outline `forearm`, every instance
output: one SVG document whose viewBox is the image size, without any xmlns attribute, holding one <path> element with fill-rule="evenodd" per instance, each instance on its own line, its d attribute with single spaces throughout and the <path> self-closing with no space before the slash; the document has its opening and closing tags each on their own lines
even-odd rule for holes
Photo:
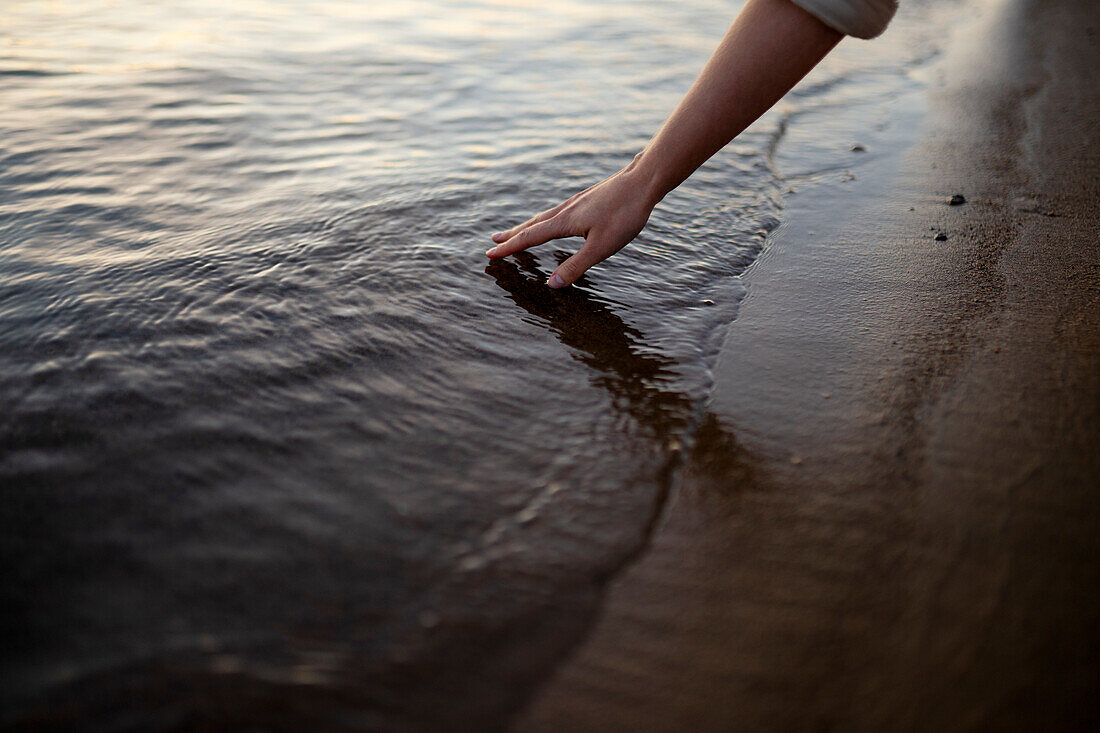
<svg viewBox="0 0 1100 733">
<path fill-rule="evenodd" d="M 656 203 L 775 103 L 834 47 L 843 35 L 788 0 L 749 0 L 691 89 L 663 127 L 629 166 L 586 190 L 508 230 L 495 233 L 492 238 L 496 245 L 485 253 L 491 258 L 501 258 L 557 238 L 584 236 L 584 247 L 560 264 L 547 281 L 552 289 L 571 285 L 588 269 L 620 250 L 644 228 Z"/>
<path fill-rule="evenodd" d="M 788 0 L 749 0 L 687 94 L 666 122 L 628 169 L 654 205 L 773 105 L 818 63 L 841 39 L 842 35 Z"/>
</svg>

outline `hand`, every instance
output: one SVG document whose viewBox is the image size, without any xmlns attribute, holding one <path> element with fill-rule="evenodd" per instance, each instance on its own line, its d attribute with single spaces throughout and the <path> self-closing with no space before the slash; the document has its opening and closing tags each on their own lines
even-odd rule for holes
<svg viewBox="0 0 1100 733">
<path fill-rule="evenodd" d="M 511 229 L 493 234 L 491 239 L 498 244 L 486 252 L 488 258 L 497 259 L 558 238 L 580 236 L 586 239 L 581 249 L 562 263 L 549 278 L 548 285 L 552 288 L 561 288 L 572 284 L 590 268 L 616 253 L 637 236 L 646 224 L 656 202 L 647 194 L 633 164 L 614 175 Z"/>
<path fill-rule="evenodd" d="M 639 156 L 622 171 L 514 228 L 491 236 L 497 245 L 486 253 L 491 258 L 500 258 L 560 237 L 581 236 L 586 240 L 581 249 L 558 267 L 547 283 L 554 289 L 570 285 L 591 267 L 619 251 L 643 229 L 655 204 L 776 102 L 841 40 L 842 34 L 789 0 L 749 0 L 685 98 Z"/>
</svg>

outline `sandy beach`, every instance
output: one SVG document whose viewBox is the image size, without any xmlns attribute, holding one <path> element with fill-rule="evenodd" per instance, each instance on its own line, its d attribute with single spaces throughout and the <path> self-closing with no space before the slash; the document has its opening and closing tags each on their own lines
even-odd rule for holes
<svg viewBox="0 0 1100 733">
<path fill-rule="evenodd" d="M 750 291 L 725 341 L 708 415 L 647 552 L 612 583 L 589 637 L 541 690 L 516 725 L 517 730 L 1085 730 L 1098 726 L 1098 554 L 1100 546 L 1100 273 L 1096 132 L 1100 28 L 1091 2 L 994 2 L 954 36 L 919 107 L 917 132 L 855 181 L 793 196 L 767 250 L 744 277 Z"/>
<path fill-rule="evenodd" d="M 1097 24 L 1094 1 L 906 0 L 881 40 L 842 42 L 788 95 L 666 197 L 632 244 L 564 290 L 545 286 L 580 241 L 565 239 L 490 261 L 488 238 L 627 166 L 691 85 L 742 4 L 707 0 L 307 2 L 6 0 L 0 18 L 0 624 L 0 730 L 609 731 L 1097 729 L 1100 508 L 1100 260 L 1097 244 Z"/>
</svg>

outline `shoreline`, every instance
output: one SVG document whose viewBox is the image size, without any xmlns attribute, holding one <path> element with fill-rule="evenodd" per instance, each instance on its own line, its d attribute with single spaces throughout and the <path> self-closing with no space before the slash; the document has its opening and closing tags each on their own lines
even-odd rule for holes
<svg viewBox="0 0 1100 733">
<path fill-rule="evenodd" d="M 1089 73 L 1097 66 L 1100 32 L 1085 3 L 1009 2 L 982 15 L 979 35 L 958 32 L 937 67 L 945 80 L 926 91 L 929 109 L 914 146 L 885 154 L 849 185 L 822 187 L 791 199 L 767 249 L 744 277 L 750 289 L 725 339 L 709 412 L 646 554 L 610 584 L 598 624 L 517 721 L 517 730 L 848 729 L 1077 728 L 1099 720 L 1091 695 L 1100 680 L 1095 660 L 1100 519 L 1100 358 L 1097 154 L 1089 126 L 1100 105 Z M 961 207 L 946 204 L 958 192 L 968 199 Z"/>
</svg>

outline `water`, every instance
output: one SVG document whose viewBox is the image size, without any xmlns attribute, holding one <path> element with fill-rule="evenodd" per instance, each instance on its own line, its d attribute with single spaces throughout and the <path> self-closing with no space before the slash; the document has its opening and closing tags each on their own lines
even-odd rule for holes
<svg viewBox="0 0 1100 733">
<path fill-rule="evenodd" d="M 431 730 L 459 719 L 479 729 L 496 729 L 584 634 L 606 580 L 641 550 L 706 406 L 711 364 L 743 292 L 737 277 L 755 259 L 793 190 L 842 180 L 873 160 L 876 130 L 887 124 L 890 94 L 914 81 L 936 26 L 926 8 L 900 19 L 889 44 L 845 43 L 810 80 L 667 199 L 637 242 L 564 293 L 541 284 L 577 242 L 563 241 L 487 266 L 488 235 L 555 203 L 627 164 L 684 92 L 738 9 L 725 2 L 294 2 L 6 2 L 0 13 L 0 550 L 4 567 L 2 722 L 114 730 L 228 727 Z"/>
</svg>

